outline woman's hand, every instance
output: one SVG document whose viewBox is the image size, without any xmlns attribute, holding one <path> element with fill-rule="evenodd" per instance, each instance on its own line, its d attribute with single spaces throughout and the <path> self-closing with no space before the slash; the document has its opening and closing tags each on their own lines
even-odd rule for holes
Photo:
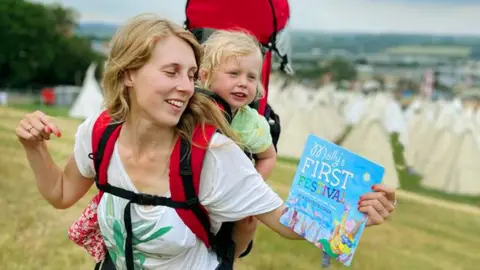
<svg viewBox="0 0 480 270">
<path fill-rule="evenodd" d="M 40 144 L 45 140 L 49 140 L 52 133 L 58 137 L 62 136 L 60 131 L 54 122 L 52 118 L 40 111 L 37 111 L 32 113 L 26 114 L 19 124 L 16 130 L 16 134 L 20 141 L 25 147 L 32 146 L 36 146 Z"/>
<path fill-rule="evenodd" d="M 367 226 L 373 225 L 377 225 L 383 223 L 394 210 L 396 200 L 395 193 L 394 189 L 383 184 L 379 184 L 372 187 L 374 191 L 361 196 L 358 208 L 360 212 L 367 214 L 368 216 Z"/>
</svg>

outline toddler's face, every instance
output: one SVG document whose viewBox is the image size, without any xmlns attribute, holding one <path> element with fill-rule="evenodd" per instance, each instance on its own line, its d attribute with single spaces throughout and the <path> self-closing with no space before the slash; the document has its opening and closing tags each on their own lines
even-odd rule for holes
<svg viewBox="0 0 480 270">
<path fill-rule="evenodd" d="M 212 82 L 210 90 L 216 93 L 226 101 L 230 105 L 232 110 L 235 111 L 244 106 L 249 104 L 254 100 L 260 79 L 260 73 L 262 66 L 262 61 L 260 53 L 253 53 L 249 55 L 236 58 L 237 57 L 232 57 L 225 59 L 225 61 L 216 68 L 212 77 Z"/>
</svg>

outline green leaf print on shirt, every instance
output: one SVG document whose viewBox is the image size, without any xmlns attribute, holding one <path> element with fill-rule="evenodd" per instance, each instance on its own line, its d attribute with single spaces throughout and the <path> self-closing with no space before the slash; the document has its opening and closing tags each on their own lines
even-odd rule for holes
<svg viewBox="0 0 480 270">
<path fill-rule="evenodd" d="M 105 194 L 106 197 L 107 195 L 106 211 L 106 215 L 110 217 L 114 217 L 114 211 L 113 200 L 113 196 L 109 194 Z"/>
<path fill-rule="evenodd" d="M 106 205 L 106 219 L 108 224 L 113 230 L 113 239 L 109 239 L 107 236 L 103 235 L 105 241 L 109 243 L 109 253 L 113 262 L 117 263 L 117 258 L 121 258 L 125 259 L 125 246 L 126 232 L 122 222 L 121 222 L 115 218 L 115 213 L 112 196 L 108 194 Z M 148 242 L 161 237 L 169 232 L 174 227 L 170 226 L 162 227 L 144 239 L 139 239 L 148 234 L 155 228 L 156 222 L 150 222 L 141 220 L 132 223 L 132 230 L 135 232 L 132 240 L 132 244 L 134 247 L 133 255 L 135 264 L 135 270 L 139 265 L 141 269 L 146 261 L 146 255 L 141 252 L 142 251 L 135 250 L 135 246 L 139 244 Z"/>
<path fill-rule="evenodd" d="M 147 242 L 157 238 L 161 237 L 170 231 L 173 227 L 171 226 L 166 226 L 168 227 L 163 227 L 158 230 L 151 235 L 145 239 L 139 239 L 136 237 L 133 238 L 133 244 L 136 245 L 138 244 Z"/>
</svg>

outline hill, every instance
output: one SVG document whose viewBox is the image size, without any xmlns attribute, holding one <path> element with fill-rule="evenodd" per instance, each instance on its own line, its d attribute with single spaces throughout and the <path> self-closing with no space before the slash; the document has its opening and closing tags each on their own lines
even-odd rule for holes
<svg viewBox="0 0 480 270">
<path fill-rule="evenodd" d="M 384 52 L 393 47 L 404 46 L 436 46 L 458 48 L 460 47 L 469 51 L 469 57 L 476 59 L 480 59 L 480 37 L 464 36 L 438 36 L 414 34 L 379 34 L 357 33 L 329 33 L 310 31 L 292 31 L 291 36 L 294 52 L 301 53 L 311 52 L 312 48 L 318 48 L 323 51 L 327 51 L 336 49 L 345 50 L 353 54 L 372 53 L 379 53 Z"/>
<path fill-rule="evenodd" d="M 370 53 L 378 53 L 383 52 L 393 47 L 409 45 L 418 45 L 463 47 L 469 51 L 469 56 L 476 59 L 480 59 L 480 37 L 470 36 L 438 36 L 415 34 L 390 34 L 346 33 L 333 33 L 316 31 L 290 30 L 293 53 L 311 53 L 312 49 L 317 48 L 327 51 L 332 50 L 345 50 L 353 54 Z M 74 32 L 79 35 L 87 36 L 93 39 L 109 39 L 115 32 L 119 25 L 98 22 L 80 23 Z"/>
<path fill-rule="evenodd" d="M 114 34 L 118 28 L 118 25 L 113 24 L 103 23 L 92 22 L 90 23 L 82 23 L 78 25 L 74 32 L 78 35 L 82 36 L 86 36 L 95 39 L 110 39 Z"/>
</svg>

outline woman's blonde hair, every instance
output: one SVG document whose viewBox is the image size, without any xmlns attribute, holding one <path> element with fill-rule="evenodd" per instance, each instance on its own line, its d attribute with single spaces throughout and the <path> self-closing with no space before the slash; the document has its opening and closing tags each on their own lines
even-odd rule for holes
<svg viewBox="0 0 480 270">
<path fill-rule="evenodd" d="M 232 57 L 238 58 L 250 55 L 250 54 L 255 53 L 259 55 L 261 62 L 262 60 L 261 44 L 256 39 L 256 38 L 247 32 L 242 30 L 217 30 L 202 44 L 204 55 L 201 62 L 200 71 L 205 73 L 204 81 L 199 84 L 206 89 L 210 89 L 216 69 L 220 65 Z M 260 79 L 261 68 L 258 75 L 259 77 L 257 87 L 257 92 L 256 99 L 264 98 L 265 91 Z"/>
<path fill-rule="evenodd" d="M 195 38 L 190 32 L 171 22 L 151 14 L 142 14 L 133 18 L 124 26 L 117 31 L 111 42 L 111 49 L 107 60 L 103 77 L 103 82 L 105 106 L 112 118 L 116 122 L 124 122 L 130 110 L 131 102 L 127 88 L 124 84 L 125 71 L 140 69 L 150 58 L 157 42 L 170 36 L 175 36 L 181 39 L 190 45 L 195 55 L 197 65 L 200 64 L 202 56 L 202 48 Z M 191 138 L 194 129 L 199 123 L 203 127 L 207 124 L 213 124 L 221 132 L 235 141 L 238 141 L 235 134 L 228 123 L 219 107 L 208 97 L 199 93 L 195 93 L 189 101 L 188 105 L 179 122 L 175 128 L 179 135 L 191 142 Z"/>
</svg>

